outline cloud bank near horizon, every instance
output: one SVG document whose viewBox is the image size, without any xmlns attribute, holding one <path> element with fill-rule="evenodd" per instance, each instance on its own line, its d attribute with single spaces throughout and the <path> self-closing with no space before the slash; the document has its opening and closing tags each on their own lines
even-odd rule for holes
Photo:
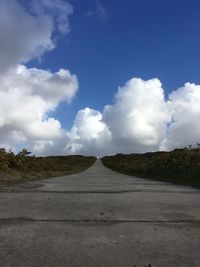
<svg viewBox="0 0 200 267">
<path fill-rule="evenodd" d="M 196 85 L 191 83 L 187 83 L 182 87 L 174 91 L 165 99 L 164 94 L 164 90 L 159 79 L 152 79 L 145 81 L 139 78 L 133 78 L 127 82 L 124 86 L 119 88 L 116 94 L 112 105 L 106 105 L 102 112 L 89 108 L 78 111 L 72 127 L 69 131 L 63 131 L 63 135 L 54 139 L 36 141 L 32 149 L 35 153 L 47 155 L 54 154 L 79 154 L 100 156 L 118 153 L 141 153 L 151 151 L 163 150 L 167 151 L 176 148 L 181 148 L 191 144 L 199 143 L 200 139 L 200 127 L 198 123 L 200 116 L 200 85 Z"/>
<path fill-rule="evenodd" d="M 143 152 L 161 150 L 170 150 L 178 147 L 182 147 L 200 142 L 200 86 L 192 83 L 187 83 L 182 87 L 175 90 L 165 97 L 162 85 L 158 78 L 145 81 L 139 78 L 132 78 L 119 88 L 114 97 L 113 103 L 104 107 L 102 111 L 96 110 L 89 107 L 78 111 L 70 130 L 63 129 L 59 120 L 52 115 L 61 102 L 65 101 L 71 103 L 78 89 L 78 80 L 76 75 L 71 74 L 69 70 L 61 69 L 55 72 L 34 68 L 27 68 L 26 63 L 35 58 L 40 58 L 45 52 L 49 52 L 56 47 L 56 38 L 66 34 L 70 31 L 69 18 L 73 11 L 73 7 L 64 0 L 54 0 L 31 1 L 32 8 L 30 12 L 16 0 L 1 0 L 0 5 L 0 126 L 0 147 L 12 148 L 16 150 L 26 147 L 34 153 L 38 155 L 75 154 L 94 155 L 100 156 L 108 154 Z"/>
<path fill-rule="evenodd" d="M 133 78 L 127 82 L 124 86 L 119 88 L 114 98 L 114 104 L 105 106 L 103 112 L 98 111 L 87 108 L 77 113 L 73 127 L 68 133 L 69 140 L 66 149 L 68 153 L 103 155 L 119 153 L 138 153 L 152 151 L 163 150 L 167 151 L 176 148 L 181 148 L 189 145 L 198 143 L 200 140 L 200 127 L 199 123 L 200 113 L 200 85 L 196 85 L 191 83 L 186 83 L 183 87 L 179 88 L 171 93 L 166 101 L 164 94 L 164 90 L 159 79 L 152 79 L 145 81 L 139 78 Z"/>
</svg>

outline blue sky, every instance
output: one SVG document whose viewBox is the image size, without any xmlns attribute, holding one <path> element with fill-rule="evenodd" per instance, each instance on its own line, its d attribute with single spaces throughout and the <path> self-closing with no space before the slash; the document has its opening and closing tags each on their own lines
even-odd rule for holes
<svg viewBox="0 0 200 267">
<path fill-rule="evenodd" d="M 162 150 L 170 150 L 200 143 L 200 50 L 200 0 L 29 0 L 0 0 L 0 146 L 17 151 L 25 147 L 37 155 L 83 154 L 99 156 L 118 153 L 133 153 Z"/>
<path fill-rule="evenodd" d="M 62 102 L 54 115 L 59 118 L 64 128 L 70 128 L 77 111 L 86 107 L 102 110 L 105 104 L 112 103 L 113 97 L 118 87 L 123 85 L 126 81 L 133 77 L 139 77 L 145 80 L 158 77 L 161 81 L 165 90 L 166 95 L 173 90 L 181 86 L 186 82 L 191 81 L 195 83 L 200 83 L 200 54 L 199 50 L 200 44 L 200 2 L 197 0 L 169 0 L 165 1 L 157 0 L 102 0 L 99 2 L 105 10 L 105 14 L 99 13 L 98 6 L 98 1 L 92 0 L 73 0 L 69 1 L 73 6 L 75 12 L 70 18 L 71 33 L 66 36 L 59 38 L 56 49 L 51 52 L 44 55 L 40 63 L 35 60 L 30 65 L 54 71 L 60 68 L 67 68 L 78 76 L 79 84 L 79 90 L 76 97 L 69 106 Z M 88 15 L 89 11 L 93 14 Z"/>
</svg>

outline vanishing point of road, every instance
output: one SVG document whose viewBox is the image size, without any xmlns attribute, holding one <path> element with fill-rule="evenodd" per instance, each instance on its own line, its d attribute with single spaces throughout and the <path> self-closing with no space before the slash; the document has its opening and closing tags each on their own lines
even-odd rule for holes
<svg viewBox="0 0 200 267">
<path fill-rule="evenodd" d="M 109 170 L 102 165 L 101 160 L 97 160 L 94 165 L 84 172 L 68 176 L 42 180 L 1 189 L 0 196 L 0 267 L 7 267 L 47 267 L 83 267 L 145 267 L 149 266 L 184 267 L 200 266 L 200 190 L 197 189 L 123 175 Z"/>
</svg>

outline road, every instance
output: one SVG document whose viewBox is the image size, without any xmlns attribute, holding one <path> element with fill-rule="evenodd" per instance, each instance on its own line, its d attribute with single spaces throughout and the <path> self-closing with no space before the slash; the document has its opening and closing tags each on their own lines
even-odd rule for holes
<svg viewBox="0 0 200 267">
<path fill-rule="evenodd" d="M 77 267 L 81 266 L 88 267 L 139 267 L 156 266 L 177 267 L 200 266 L 200 191 L 189 187 L 179 186 L 119 174 L 104 167 L 99 159 L 95 164 L 83 173 L 67 176 L 42 180 L 5 188 L 0 191 L 0 267 L 33 267 L 47 266 L 58 267 Z"/>
</svg>

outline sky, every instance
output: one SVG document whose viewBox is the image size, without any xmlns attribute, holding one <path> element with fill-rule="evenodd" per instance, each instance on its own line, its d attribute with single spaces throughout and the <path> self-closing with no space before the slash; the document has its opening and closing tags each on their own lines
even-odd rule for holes
<svg viewBox="0 0 200 267">
<path fill-rule="evenodd" d="M 118 153 L 141 153 L 149 151 L 166 150 L 183 147 L 200 142 L 200 51 L 200 2 L 195 0 L 60 0 L 0 0 L 0 146 L 17 151 L 25 147 L 37 155 L 52 155 L 79 154 L 100 156 Z"/>
</svg>

